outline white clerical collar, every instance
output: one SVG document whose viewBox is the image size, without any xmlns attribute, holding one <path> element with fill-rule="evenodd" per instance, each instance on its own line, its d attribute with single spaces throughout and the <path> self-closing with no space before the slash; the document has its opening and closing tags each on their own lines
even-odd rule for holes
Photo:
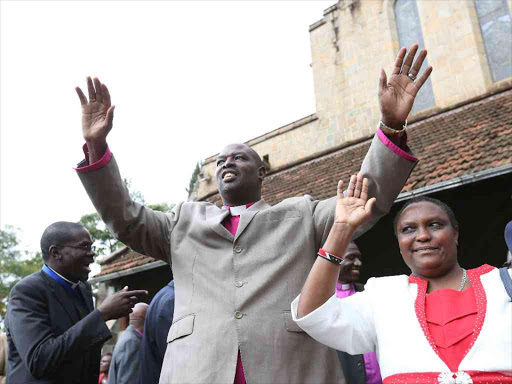
<svg viewBox="0 0 512 384">
<path fill-rule="evenodd" d="M 351 288 L 351 284 L 350 283 L 348 284 L 341 284 L 341 289 L 344 290 L 349 290 Z"/>
<path fill-rule="evenodd" d="M 63 276 L 47 265 L 46 266 L 57 275 L 68 283 L 70 284 L 72 289 L 76 289 L 76 288 L 79 284 L 80 281 L 79 281 L 75 283 L 71 281 Z"/>
<path fill-rule="evenodd" d="M 241 206 L 229 207 L 229 209 L 232 217 L 233 216 L 240 216 L 247 208 L 247 206 L 245 205 L 239 205 Z"/>
</svg>

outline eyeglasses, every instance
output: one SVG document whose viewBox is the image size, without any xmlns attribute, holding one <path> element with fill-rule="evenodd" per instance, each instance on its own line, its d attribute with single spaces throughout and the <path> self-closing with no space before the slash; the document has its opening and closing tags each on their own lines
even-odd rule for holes
<svg viewBox="0 0 512 384">
<path fill-rule="evenodd" d="M 81 250 L 85 252 L 90 252 L 93 250 L 92 246 L 93 248 L 92 244 L 87 244 L 89 245 L 80 245 L 76 246 L 70 245 L 55 245 L 58 247 L 67 247 Z"/>
</svg>

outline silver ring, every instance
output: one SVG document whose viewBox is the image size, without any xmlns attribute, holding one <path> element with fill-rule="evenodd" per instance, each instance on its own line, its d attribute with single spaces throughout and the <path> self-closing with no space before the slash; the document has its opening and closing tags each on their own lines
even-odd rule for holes
<svg viewBox="0 0 512 384">
<path fill-rule="evenodd" d="M 417 77 L 418 76 L 413 75 L 412 73 L 408 73 L 407 75 L 411 80 L 415 81 Z"/>
</svg>

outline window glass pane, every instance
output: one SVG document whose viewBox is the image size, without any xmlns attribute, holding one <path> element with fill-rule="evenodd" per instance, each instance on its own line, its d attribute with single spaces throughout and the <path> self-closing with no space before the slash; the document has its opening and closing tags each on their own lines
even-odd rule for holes
<svg viewBox="0 0 512 384">
<path fill-rule="evenodd" d="M 494 81 L 498 81 L 512 76 L 512 18 L 506 0 L 475 0 L 475 6 L 482 33 L 485 48 L 490 68 Z"/>
<path fill-rule="evenodd" d="M 397 0 L 395 4 L 395 17 L 400 46 L 408 49 L 413 43 L 418 43 L 419 47 L 418 52 L 424 49 L 424 44 L 421 26 L 416 0 Z M 415 113 L 434 106 L 435 104 L 432 85 L 430 77 L 423 86 L 417 96 L 411 113 Z M 421 67 L 420 74 L 428 67 L 428 59 L 426 59 Z"/>
</svg>

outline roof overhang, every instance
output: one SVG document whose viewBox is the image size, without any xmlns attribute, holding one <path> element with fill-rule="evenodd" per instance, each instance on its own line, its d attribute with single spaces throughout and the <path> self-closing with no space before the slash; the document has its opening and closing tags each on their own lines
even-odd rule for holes
<svg viewBox="0 0 512 384">
<path fill-rule="evenodd" d="M 400 193 L 395 202 L 405 201 L 414 197 L 425 195 L 458 187 L 468 184 L 507 174 L 512 173 L 512 164 L 509 164 L 502 166 L 482 171 L 472 174 L 458 177 L 442 182 L 416 189 L 406 192 Z"/>
<path fill-rule="evenodd" d="M 157 268 L 163 266 L 167 265 L 169 264 L 163 261 L 159 260 L 154 262 L 149 263 L 139 266 L 100 276 L 89 279 L 89 283 L 103 282 L 131 275 L 137 273 Z"/>
</svg>

